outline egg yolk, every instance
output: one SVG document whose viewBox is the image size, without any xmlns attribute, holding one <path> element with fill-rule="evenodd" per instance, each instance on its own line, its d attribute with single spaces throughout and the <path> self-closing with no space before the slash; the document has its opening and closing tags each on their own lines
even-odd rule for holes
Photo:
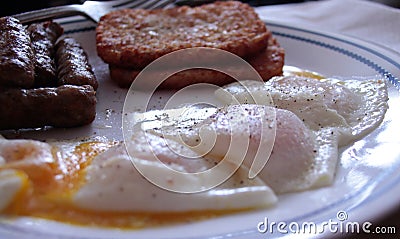
<svg viewBox="0 0 400 239">
<path fill-rule="evenodd" d="M 283 75 L 286 76 L 295 76 L 311 78 L 318 80 L 321 80 L 327 78 L 322 75 L 316 72 L 305 70 L 293 66 L 289 66 L 285 65 L 283 69 Z"/>
<path fill-rule="evenodd" d="M 197 212 L 172 213 L 100 212 L 90 211 L 77 208 L 72 204 L 73 196 L 77 191 L 85 182 L 85 169 L 97 155 L 116 145 L 116 142 L 89 142 L 76 145 L 68 149 L 63 149 L 62 155 L 57 148 L 53 148 L 53 154 L 56 159 L 54 162 L 45 162 L 22 164 L 12 167 L 8 166 L 7 168 L 15 169 L 21 176 L 24 186 L 16 196 L 11 204 L 2 213 L 11 217 L 18 216 L 25 216 L 36 217 L 53 220 L 76 225 L 108 227 L 117 228 L 135 229 L 200 220 L 216 217 L 220 215 L 244 210 L 205 211 Z M 0 165 L 0 170 L 5 168 Z"/>
</svg>

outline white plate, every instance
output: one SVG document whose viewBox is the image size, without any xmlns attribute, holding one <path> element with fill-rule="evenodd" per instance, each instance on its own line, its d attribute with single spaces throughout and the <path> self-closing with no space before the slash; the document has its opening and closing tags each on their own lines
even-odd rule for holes
<svg viewBox="0 0 400 239">
<path fill-rule="evenodd" d="M 253 211 L 224 216 L 215 219 L 159 228 L 154 228 L 135 231 L 112 229 L 102 229 L 73 226 L 45 220 L 25 218 L 0 222 L 0 238 L 22 238 L 41 238 L 46 237 L 69 238 L 234 238 L 258 238 L 285 236 L 275 228 L 273 234 L 269 233 L 262 234 L 257 231 L 257 224 L 267 218 L 271 222 L 301 223 L 305 222 L 322 223 L 331 220 L 336 223 L 355 222 L 361 223 L 378 218 L 386 214 L 400 203 L 400 136 L 400 122 L 399 113 L 400 99 L 398 90 L 400 69 L 400 55 L 386 49 L 358 40 L 346 37 L 283 25 L 275 22 L 267 22 L 268 27 L 286 50 L 286 64 L 317 72 L 327 76 L 349 77 L 354 76 L 384 76 L 389 80 L 389 109 L 381 126 L 365 138 L 342 150 L 341 159 L 335 182 L 333 186 L 311 191 L 280 196 L 277 206 L 273 209 Z M 18 137 L 25 137 L 41 139 L 55 138 L 68 139 L 84 137 L 101 136 L 122 140 L 121 121 L 122 108 L 127 90 L 119 89 L 109 80 L 108 67 L 96 55 L 94 24 L 77 18 L 71 18 L 62 21 L 67 34 L 77 39 L 89 53 L 90 61 L 99 80 L 97 116 L 92 125 L 74 129 L 25 132 L 19 132 Z M 336 214 L 341 211 L 347 212 L 347 220 L 339 221 Z M 326 229 L 324 234 L 313 234 L 313 236 L 335 236 Z M 161 107 L 163 102 L 153 101 L 154 107 Z M 199 97 L 205 92 L 198 92 Z M 345 235 L 338 232 L 336 236 Z"/>
</svg>

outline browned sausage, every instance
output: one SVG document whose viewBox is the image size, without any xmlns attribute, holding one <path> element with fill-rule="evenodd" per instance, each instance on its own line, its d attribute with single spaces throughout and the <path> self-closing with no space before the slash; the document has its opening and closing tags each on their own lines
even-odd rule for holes
<svg viewBox="0 0 400 239">
<path fill-rule="evenodd" d="M 58 85 L 63 85 L 67 84 L 76 85 L 90 85 L 96 90 L 98 86 L 98 83 L 90 64 L 86 53 L 79 43 L 75 39 L 71 38 L 64 38 L 59 41 L 56 45 L 56 58 L 58 77 Z"/>
<path fill-rule="evenodd" d="M 30 37 L 23 25 L 17 19 L 10 17 L 2 17 L 0 20 L 0 86 L 31 88 L 34 84 L 34 60 Z"/>
<path fill-rule="evenodd" d="M 32 46 L 35 56 L 35 87 L 48 86 L 56 86 L 57 82 L 56 68 L 54 58 L 55 52 L 55 44 L 57 40 L 63 33 L 63 29 L 58 23 L 51 21 L 45 21 L 47 22 L 34 23 L 29 25 L 27 29 L 31 38 Z"/>
<path fill-rule="evenodd" d="M 61 127 L 73 127 L 85 125 L 90 123 L 94 120 L 96 112 L 96 98 L 94 88 L 88 85 L 80 86 L 65 85 L 54 88 L 49 87 L 33 89 L 4 89 L 0 90 L 0 130 L 9 129 L 34 128 L 46 126 Z"/>
</svg>

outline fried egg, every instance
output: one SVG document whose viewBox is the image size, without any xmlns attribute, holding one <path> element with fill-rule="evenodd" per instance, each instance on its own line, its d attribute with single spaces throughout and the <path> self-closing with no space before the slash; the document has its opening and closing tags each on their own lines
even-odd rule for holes
<svg viewBox="0 0 400 239">
<path fill-rule="evenodd" d="M 343 146 L 366 135 L 376 128 L 383 120 L 385 114 L 388 108 L 388 97 L 386 81 L 381 79 L 374 78 L 368 79 L 352 79 L 342 80 L 325 78 L 319 80 L 314 78 L 294 76 L 285 76 L 281 77 L 275 77 L 265 83 L 254 81 L 243 81 L 240 83 L 233 83 L 222 88 L 216 91 L 216 96 L 225 104 L 262 102 L 258 98 L 265 98 L 265 94 L 271 97 L 272 101 L 268 102 L 263 100 L 268 104 L 281 109 L 286 109 L 295 113 L 311 130 L 318 130 L 322 128 L 333 127 L 339 132 L 339 145 Z"/>
<path fill-rule="evenodd" d="M 174 178 L 164 164 L 178 171 L 192 173 L 206 170 L 215 165 L 213 161 L 200 158 L 196 162 L 190 158 L 183 158 L 168 148 L 173 147 L 189 157 L 199 156 L 188 148 L 183 148 L 175 142 L 167 142 L 155 135 L 145 135 L 143 131 L 137 131 L 132 136 L 130 144 L 135 145 L 136 157 L 131 159 L 127 153 L 125 146 L 120 142 L 102 140 L 86 142 L 72 141 L 46 143 L 32 140 L 14 140 L 0 139 L 1 156 L 4 162 L 0 167 L 0 187 L 1 191 L 0 212 L 7 215 L 36 216 L 69 223 L 113 227 L 138 228 L 212 217 L 241 210 L 270 207 L 278 201 L 275 194 L 261 179 L 249 180 L 245 166 L 239 168 L 235 175 L 217 187 L 202 193 L 182 194 L 168 191 L 149 182 L 134 167 L 132 160 L 148 169 L 167 184 L 173 184 L 182 190 L 189 189 L 196 186 L 200 187 L 210 178 L 190 176 L 184 182 L 179 178 Z"/>
<path fill-rule="evenodd" d="M 310 130 L 292 111 L 278 109 L 274 107 L 251 104 L 244 105 L 231 105 L 220 108 L 203 107 L 199 109 L 188 107 L 184 109 L 135 113 L 131 122 L 140 123 L 143 130 L 164 138 L 168 138 L 187 146 L 199 153 L 220 162 L 231 148 L 237 150 L 227 159 L 234 163 L 243 163 L 247 170 L 255 166 L 259 178 L 272 188 L 275 193 L 279 194 L 300 191 L 329 185 L 333 182 L 338 156 L 338 144 L 336 136 L 323 130 L 316 132 Z M 249 137 L 248 146 L 241 141 L 236 142 L 232 139 L 240 137 Z M 251 173 L 247 173 L 249 178 Z"/>
<path fill-rule="evenodd" d="M 139 228 L 212 217 L 226 213 L 273 206 L 277 203 L 279 194 L 297 192 L 330 185 L 334 179 L 339 156 L 339 147 L 351 143 L 375 129 L 382 121 L 387 108 L 387 87 L 384 80 L 376 79 L 351 80 L 319 79 L 295 76 L 275 77 L 266 83 L 251 81 L 230 84 L 214 92 L 225 106 L 187 106 L 174 109 L 148 111 L 143 113 L 129 113 L 126 118 L 129 122 L 124 143 L 102 138 L 93 138 L 88 141 L 75 140 L 71 141 L 43 142 L 32 140 L 10 140 L 0 137 L 0 212 L 6 215 L 35 216 L 75 224 L 114 227 Z"/>
<path fill-rule="evenodd" d="M 274 205 L 277 199 L 273 191 L 260 180 L 248 180 L 245 168 L 240 168 L 236 174 L 221 185 L 205 192 L 190 194 L 171 192 L 153 184 L 137 171 L 133 164 L 124 147 L 120 145 L 97 157 L 87 169 L 86 184 L 78 190 L 74 198 L 74 204 L 82 208 L 97 211 L 137 212 L 158 213 L 185 212 L 219 210 L 234 210 L 250 208 L 261 208 Z M 151 147 L 142 147 L 147 139 L 143 132 L 134 135 L 133 143 L 143 142 L 142 146 L 136 149 L 138 153 L 134 159 L 136 165 L 140 164 L 166 184 L 174 185 L 181 190 L 190 189 L 194 187 L 199 187 L 209 178 L 198 177 L 194 174 L 188 174 L 184 182 L 169 170 L 161 163 L 154 159 L 155 156 L 159 158 L 170 167 L 185 172 L 193 172 L 202 171 L 214 164 L 206 160 L 196 161 L 189 159 L 174 159 L 178 156 L 169 150 L 167 144 L 174 146 L 174 142 L 155 142 L 164 140 L 156 136 L 149 136 L 152 143 Z M 155 155 L 150 151 L 156 150 Z"/>
</svg>

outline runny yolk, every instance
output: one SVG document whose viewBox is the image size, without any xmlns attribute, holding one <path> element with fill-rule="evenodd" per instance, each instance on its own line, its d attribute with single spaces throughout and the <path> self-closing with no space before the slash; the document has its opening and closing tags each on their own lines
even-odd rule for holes
<svg viewBox="0 0 400 239">
<path fill-rule="evenodd" d="M 65 150 L 63 148 L 63 154 L 61 155 L 56 147 L 53 148 L 53 154 L 56 160 L 53 162 L 37 162 L 21 163 L 14 165 L 4 167 L 2 168 L 14 169 L 25 177 L 21 177 L 28 188 L 23 190 L 21 194 L 17 195 L 13 202 L 3 213 L 12 216 L 31 216 L 55 219 L 61 221 L 69 211 L 74 209 L 71 203 L 72 194 L 84 183 L 84 170 L 90 163 L 94 157 L 116 144 L 113 142 L 104 143 L 102 142 L 89 142 L 77 145 Z"/>
<path fill-rule="evenodd" d="M 286 76 L 295 76 L 311 78 L 318 80 L 321 80 L 326 78 L 322 75 L 316 72 L 305 70 L 301 69 L 296 67 L 290 66 L 285 65 L 283 68 L 283 75 Z"/>
<path fill-rule="evenodd" d="M 176 223 L 188 222 L 211 218 L 221 215 L 245 210 L 204 211 L 198 212 L 170 213 L 100 212 L 88 211 L 74 207 L 72 200 L 74 194 L 85 182 L 85 169 L 92 161 L 95 157 L 109 148 L 115 145 L 115 142 L 90 142 L 80 144 L 72 147 L 62 154 L 55 147 L 53 153 L 57 160 L 53 163 L 32 164 L 22 167 L 18 167 L 17 170 L 26 176 L 28 190 L 22 190 L 24 193 L 17 195 L 13 202 L 3 213 L 10 216 L 27 216 L 43 218 L 78 225 L 122 228 L 131 229 L 137 229 L 147 227 L 166 225 L 170 225 Z"/>
</svg>

